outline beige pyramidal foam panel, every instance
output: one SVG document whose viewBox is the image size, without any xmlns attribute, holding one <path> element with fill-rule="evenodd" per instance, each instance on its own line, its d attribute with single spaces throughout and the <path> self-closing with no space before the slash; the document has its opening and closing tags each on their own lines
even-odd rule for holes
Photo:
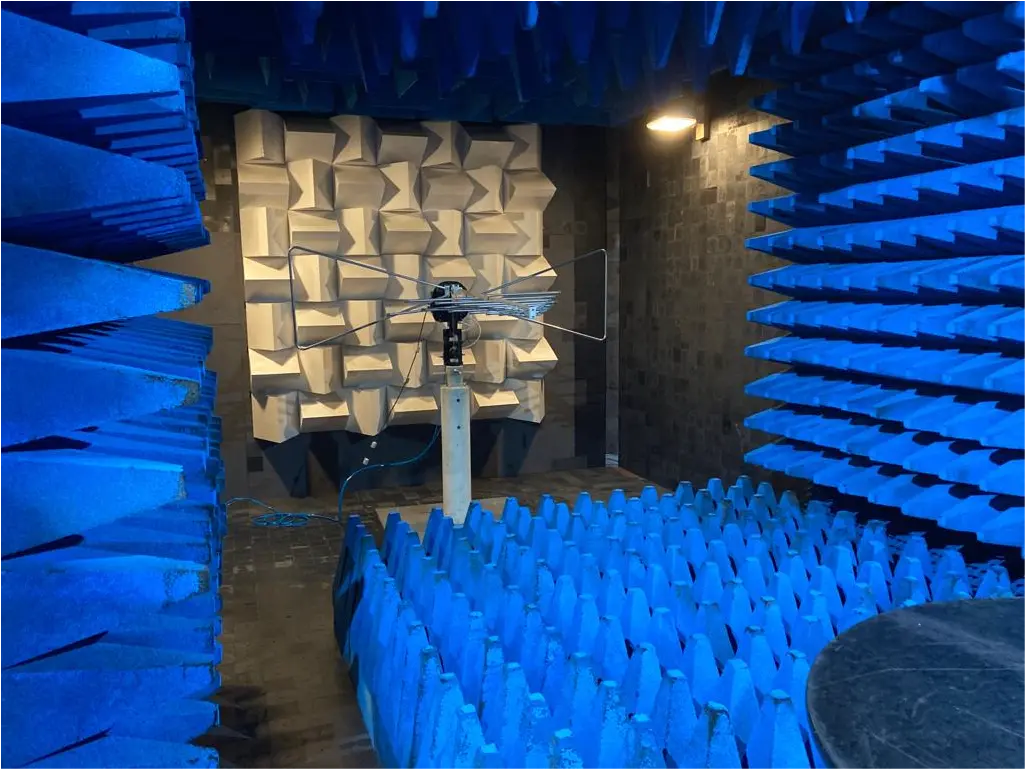
<svg viewBox="0 0 1025 769">
<path fill-rule="evenodd" d="M 431 121 L 383 127 L 369 117 L 342 115 L 327 119 L 284 117 L 264 110 L 251 110 L 235 115 L 239 202 L 254 437 L 280 443 L 302 432 L 343 430 L 374 436 L 391 424 L 438 423 L 439 389 L 444 379 L 441 324 L 415 303 L 430 298 L 430 285 L 455 280 L 477 295 L 516 280 L 509 293 L 552 290 L 556 277 L 543 253 L 542 215 L 556 189 L 540 169 L 541 135 L 535 124 L 469 130 L 455 122 Z M 475 315 L 464 321 L 464 375 L 471 386 L 471 411 L 475 419 L 509 418 L 537 423 L 544 417 L 544 376 L 557 362 L 542 325 L 513 317 Z M 380 270 L 401 273 L 409 278 L 393 278 Z M 288 257 L 292 251 L 291 282 Z"/>
</svg>

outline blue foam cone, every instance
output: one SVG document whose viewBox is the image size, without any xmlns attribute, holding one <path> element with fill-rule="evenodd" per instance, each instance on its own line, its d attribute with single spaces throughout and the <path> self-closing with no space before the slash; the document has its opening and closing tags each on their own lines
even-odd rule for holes
<svg viewBox="0 0 1025 769">
<path fill-rule="evenodd" d="M 735 735 L 741 743 L 746 744 L 749 740 L 758 715 L 759 701 L 749 668 L 743 660 L 733 659 L 725 664 L 714 698 L 714 701 L 723 703 L 729 712 Z"/>
<path fill-rule="evenodd" d="M 625 638 L 618 617 L 611 615 L 605 615 L 600 618 L 599 630 L 595 646 L 594 659 L 599 675 L 604 679 L 622 681 L 626 673 L 629 663 Z"/>
<path fill-rule="evenodd" d="M 670 609 L 665 606 L 659 606 L 652 612 L 651 633 L 652 642 L 664 667 L 669 668 L 681 668 L 683 663 L 683 653 L 678 630 Z"/>
<path fill-rule="evenodd" d="M 713 701 L 705 705 L 690 740 L 679 755 L 671 755 L 678 767 L 728 769 L 739 769 L 741 765 L 740 757 L 729 714 L 725 706 Z"/>
<path fill-rule="evenodd" d="M 671 755 L 681 755 L 691 737 L 697 722 L 694 701 L 687 678 L 680 669 L 668 669 L 662 679 L 652 715 L 652 725 L 659 744 L 664 745 Z"/>
<path fill-rule="evenodd" d="M 589 725 L 590 709 L 597 692 L 597 680 L 590 657 L 582 653 L 574 653 L 569 657 L 562 691 L 554 707 L 555 724 L 565 725 L 576 731 Z"/>
<path fill-rule="evenodd" d="M 646 596 L 643 591 L 637 588 L 627 590 L 622 612 L 623 632 L 628 640 L 635 645 L 649 641 L 651 615 Z"/>
<path fill-rule="evenodd" d="M 616 768 L 624 765 L 627 756 L 626 749 L 630 741 L 628 733 L 629 725 L 627 709 L 624 704 L 619 684 L 613 681 L 603 681 L 598 687 L 592 707 L 591 726 L 587 731 L 577 731 L 581 736 L 581 754 L 588 766 Z"/>
<path fill-rule="evenodd" d="M 623 704 L 629 713 L 642 713 L 651 715 L 654 710 L 656 698 L 660 688 L 662 678 L 660 661 L 655 646 L 644 643 L 635 648 L 630 658 L 626 674 L 623 679 L 620 693 Z"/>
<path fill-rule="evenodd" d="M 750 670 L 751 676 L 759 695 L 765 696 L 773 689 L 773 681 L 777 672 L 773 651 L 770 646 L 763 629 L 759 626 L 750 625 L 744 631 L 745 642 L 741 647 L 740 653 Z"/>
<path fill-rule="evenodd" d="M 553 720 L 547 703 L 542 695 L 538 693 L 533 693 L 528 697 L 527 720 L 524 732 L 526 742 L 524 748 L 521 763 L 512 765 L 522 766 L 526 769 L 547 769 L 550 745 L 553 732 Z"/>
<path fill-rule="evenodd" d="M 701 704 L 707 703 L 714 695 L 719 677 L 719 673 L 711 643 L 707 636 L 702 633 L 697 633 L 688 638 L 685 646 L 683 671 L 687 678 L 695 701 Z"/>
<path fill-rule="evenodd" d="M 663 750 L 656 737 L 651 719 L 645 714 L 634 714 L 630 716 L 628 734 L 631 739 L 626 752 L 626 760 L 624 765 L 638 769 L 665 769 L 666 765 L 663 756 Z"/>
<path fill-rule="evenodd" d="M 747 749 L 747 758 L 750 766 L 786 769 L 800 769 L 810 767 L 809 759 L 793 705 L 787 693 L 780 690 L 773 690 L 763 705 L 757 724 Z"/>
<path fill-rule="evenodd" d="M 569 769 L 583 769 L 585 765 L 577 746 L 577 739 L 570 729 L 559 729 L 554 732 L 550 743 L 549 760 L 548 766 Z"/>
<path fill-rule="evenodd" d="M 458 769 L 476 769 L 479 765 L 478 760 L 485 743 L 482 729 L 476 710 L 470 705 L 465 705 L 458 710 L 456 723 L 448 728 L 454 728 L 455 733 L 452 739 L 454 745 L 452 766 Z"/>
</svg>

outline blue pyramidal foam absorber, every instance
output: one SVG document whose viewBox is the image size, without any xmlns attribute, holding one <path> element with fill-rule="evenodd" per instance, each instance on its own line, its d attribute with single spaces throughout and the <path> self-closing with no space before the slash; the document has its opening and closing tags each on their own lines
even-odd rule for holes
<svg viewBox="0 0 1025 769">
<path fill-rule="evenodd" d="M 684 84 L 702 91 L 712 73 L 727 67 L 733 75 L 743 75 L 769 50 L 799 51 L 809 31 L 863 23 L 870 4 L 864 0 L 836 3 L 693 3 L 616 4 L 582 0 L 563 6 L 529 0 L 515 4 L 457 5 L 428 0 L 421 2 L 387 2 L 368 12 L 338 13 L 322 3 L 247 8 L 245 32 L 237 31 L 238 20 L 226 6 L 193 4 L 197 33 L 197 89 L 207 99 L 275 110 L 334 114 L 341 112 L 393 117 L 515 122 L 617 124 L 648 111 L 679 95 Z"/>
<path fill-rule="evenodd" d="M 213 339 L 211 329 L 152 316 L 193 306 L 210 290 L 206 281 L 144 269 L 130 262 L 208 242 L 197 204 L 202 195 L 189 50 L 179 3 L 27 3 L 0 12 L 4 26 L 2 112 L 4 150 L 2 216 L 2 395 L 8 405 L 0 434 L 4 515 L 0 524 L 4 604 L 2 761 L 5 765 L 68 766 L 217 766 L 217 754 L 191 743 L 218 722 L 217 706 L 208 698 L 219 687 L 219 589 L 224 510 L 217 497 L 223 483 L 220 421 L 213 414 L 216 379 L 203 365 Z"/>
<path fill-rule="evenodd" d="M 1025 549 L 1025 401 L 1025 308 L 1025 242 L 1023 129 L 1024 3 L 962 5 L 910 3 L 880 10 L 862 23 L 823 37 L 808 55 L 768 61 L 764 71 L 786 86 L 755 101 L 758 108 L 791 120 L 750 136 L 751 142 L 794 156 L 753 168 L 751 174 L 793 191 L 789 196 L 751 203 L 751 210 L 793 228 L 748 240 L 748 247 L 794 263 L 751 278 L 752 285 L 782 294 L 789 300 L 750 312 L 748 320 L 783 330 L 788 334 L 747 348 L 748 356 L 792 365 L 791 371 L 750 384 L 748 393 L 786 404 L 750 417 L 745 424 L 782 439 L 748 454 L 748 461 L 975 535 L 985 542 Z"/>
<path fill-rule="evenodd" d="M 804 694 L 809 665 L 829 640 L 861 620 L 893 608 L 931 601 L 1006 596 L 1023 592 L 1001 564 L 966 565 L 957 548 L 929 550 L 922 535 L 890 537 L 882 520 L 857 526 L 853 515 L 813 502 L 803 509 L 790 491 L 778 498 L 771 486 L 742 477 L 727 491 L 717 478 L 697 493 L 688 482 L 662 497 L 650 486 L 636 499 L 615 491 L 605 503 L 582 493 L 572 507 L 543 496 L 535 512 L 511 497 L 498 515 L 475 504 L 462 527 L 434 509 L 422 537 L 392 512 L 380 550 L 355 515 L 348 520 L 334 600 L 338 646 L 350 665 L 364 719 L 383 763 L 389 766 L 634 767 L 792 767 L 824 765 L 809 734 Z"/>
</svg>

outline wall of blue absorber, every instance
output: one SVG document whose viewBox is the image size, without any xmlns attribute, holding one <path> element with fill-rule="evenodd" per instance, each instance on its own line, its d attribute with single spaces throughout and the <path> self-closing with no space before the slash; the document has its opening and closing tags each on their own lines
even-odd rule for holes
<svg viewBox="0 0 1025 769">
<path fill-rule="evenodd" d="M 208 239 L 198 208 L 203 195 L 186 18 L 179 3 L 21 3 L 4 5 L 2 61 L 2 399 L 3 736 L 0 759 L 6 766 L 216 766 L 217 753 L 188 743 L 218 722 L 217 707 L 207 699 L 218 688 L 220 543 L 226 521 L 217 494 L 223 482 L 219 420 L 213 416 L 214 378 L 203 366 L 211 342 L 210 329 L 153 317 L 198 303 L 210 287 L 204 281 L 151 271 L 132 264 L 153 256 L 204 245 Z"/>
<path fill-rule="evenodd" d="M 745 424 L 783 439 L 747 454 L 746 460 L 975 537 L 983 542 L 1025 549 L 1025 361 L 1025 296 L 1023 180 L 1025 135 L 1023 23 L 1025 4 L 1015 3 L 907 3 L 823 38 L 818 54 L 773 57 L 759 72 L 786 85 L 756 101 L 757 108 L 792 121 L 751 135 L 751 142 L 793 157 L 752 168 L 751 173 L 795 193 L 751 204 L 751 210 L 793 227 L 785 232 L 750 239 L 749 247 L 793 263 L 751 278 L 752 284 L 787 296 L 787 301 L 750 312 L 749 320 L 786 330 L 788 335 L 748 347 L 747 355 L 791 365 L 791 369 L 749 385 L 748 393 L 785 404 L 752 416 Z"/>
</svg>

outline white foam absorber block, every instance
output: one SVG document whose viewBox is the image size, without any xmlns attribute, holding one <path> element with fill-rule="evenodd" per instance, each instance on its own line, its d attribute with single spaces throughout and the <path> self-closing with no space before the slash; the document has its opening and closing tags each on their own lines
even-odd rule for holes
<svg viewBox="0 0 1025 769">
<path fill-rule="evenodd" d="M 358 208 L 379 209 L 384 202 L 387 183 L 385 176 L 380 169 L 375 166 L 337 165 L 333 167 L 334 181 L 334 208 L 343 209 Z"/>
<path fill-rule="evenodd" d="M 392 378 L 389 384 L 416 389 L 424 386 L 427 381 L 426 373 L 427 363 L 426 342 L 399 342 L 387 344 L 392 363 Z"/>
<path fill-rule="evenodd" d="M 278 301 L 276 302 L 247 302 L 245 307 L 248 345 L 251 349 L 263 351 L 275 351 L 289 349 L 295 346 L 294 328 L 290 303 Z"/>
<path fill-rule="evenodd" d="M 475 278 L 470 290 L 474 295 L 480 295 L 487 291 L 500 285 L 503 280 L 505 257 L 502 253 L 471 253 L 467 257 L 475 273 Z"/>
<path fill-rule="evenodd" d="M 300 432 L 299 393 L 293 391 L 282 393 L 254 393 L 252 397 L 253 435 L 256 439 L 280 443 L 296 436 Z"/>
<path fill-rule="evenodd" d="M 507 373 L 509 377 L 524 379 L 541 378 L 557 364 L 557 357 L 549 342 L 543 337 L 535 342 L 515 340 L 510 340 L 507 345 Z"/>
<path fill-rule="evenodd" d="M 545 385 L 543 380 L 524 380 L 510 379 L 504 384 L 512 389 L 518 400 L 518 406 L 508 417 L 520 421 L 535 423 L 540 423 L 545 415 Z"/>
<path fill-rule="evenodd" d="M 556 190 L 541 169 L 541 130 L 536 126 L 476 127 L 443 120 L 404 124 L 344 114 L 328 119 L 282 117 L 264 110 L 249 110 L 235 116 L 242 254 L 252 388 L 258 395 L 291 393 L 289 404 L 253 401 L 266 440 L 282 440 L 300 430 L 346 429 L 372 435 L 383 429 L 390 401 L 388 388 L 407 387 L 395 416 L 395 423 L 436 421 L 437 387 L 444 379 L 441 326 L 424 310 L 384 318 L 430 296 L 430 285 L 455 280 L 477 296 L 549 266 L 543 255 L 543 212 Z M 556 363 L 541 326 L 513 317 L 479 315 L 464 322 L 464 376 L 478 388 L 470 409 L 480 417 L 538 421 L 544 413 L 542 375 Z M 530 277 L 504 293 L 551 290 L 555 274 Z M 353 260 L 356 265 L 301 251 L 301 247 Z M 296 303 L 294 323 L 288 308 L 291 293 Z M 292 248 L 292 293 L 287 257 Z M 372 268 L 408 276 L 392 277 Z"/>
<path fill-rule="evenodd" d="M 252 386 L 254 392 L 270 390 L 298 390 L 302 388 L 302 379 L 297 350 L 293 349 L 270 352 L 250 349 L 248 353 Z"/>
<path fill-rule="evenodd" d="M 427 121 L 420 124 L 428 139 L 423 164 L 424 168 L 461 168 L 470 141 L 466 132 L 459 123 L 451 121 Z"/>
<path fill-rule="evenodd" d="M 507 357 L 506 349 L 507 341 L 503 339 L 488 340 L 480 339 L 474 344 L 472 349 L 475 359 L 475 364 L 471 379 L 475 381 L 493 384 L 500 384 L 506 379 Z"/>
<path fill-rule="evenodd" d="M 348 429 L 350 415 L 348 398 L 343 394 L 317 395 L 310 393 L 302 393 L 299 402 L 299 431 L 306 432 L 344 430 Z"/>
<path fill-rule="evenodd" d="M 553 183 L 541 172 L 537 170 L 529 170 L 511 171 L 507 170 L 504 174 L 503 183 L 503 198 L 504 210 L 508 212 L 543 211 L 554 196 L 556 189 Z"/>
<path fill-rule="evenodd" d="M 421 203 L 424 210 L 437 210 L 450 209 L 464 211 L 474 197 L 476 187 L 473 179 L 466 171 L 456 168 L 424 168 L 420 175 Z M 487 194 L 481 191 L 480 196 Z"/>
<path fill-rule="evenodd" d="M 405 253 L 414 252 L 421 253 L 426 249 L 431 237 L 431 228 L 422 213 L 386 212 L 382 211 L 380 215 L 380 226 L 381 248 L 383 253 Z"/>
<path fill-rule="evenodd" d="M 509 417 L 519 406 L 519 401 L 515 392 L 504 384 L 497 385 L 479 382 L 470 382 L 469 386 L 471 391 L 472 409 L 475 418 L 482 419 L 497 419 Z"/>
<path fill-rule="evenodd" d="M 418 389 L 403 388 L 392 386 L 387 389 L 388 402 L 387 407 L 390 414 L 389 425 L 436 423 L 439 417 L 439 409 L 437 392 L 436 388 L 431 387 Z"/>
<path fill-rule="evenodd" d="M 284 122 L 279 115 L 265 110 L 249 110 L 235 114 L 234 118 L 236 151 L 238 165 L 245 163 L 280 165 L 285 163 L 284 138 Z"/>
<path fill-rule="evenodd" d="M 430 282 L 439 284 L 445 281 L 455 281 L 466 287 L 471 286 L 476 278 L 474 270 L 468 259 L 461 256 L 429 256 L 424 261 L 425 265 L 424 269 L 425 279 Z"/>
<path fill-rule="evenodd" d="M 431 235 L 425 250 L 425 254 L 431 256 L 459 256 L 464 253 L 462 241 L 463 225 L 463 215 L 461 211 L 455 210 L 435 210 L 433 211 L 425 211 L 424 215 L 431 229 Z"/>
<path fill-rule="evenodd" d="M 400 315 L 395 315 L 384 320 L 384 338 L 390 342 L 414 342 L 421 338 L 425 339 L 434 335 L 435 329 L 440 327 L 429 312 L 411 312 Z M 407 305 L 400 303 L 385 302 L 384 308 L 385 314 L 393 313 L 402 309 L 406 309 Z"/>
<path fill-rule="evenodd" d="M 329 394 L 343 387 L 343 348 L 339 345 L 322 345 L 306 349 L 298 349 L 298 357 L 303 380 L 303 391 L 324 395 Z"/>
<path fill-rule="evenodd" d="M 384 296 L 388 299 L 394 299 L 415 300 L 421 297 L 421 285 L 409 278 L 422 280 L 422 260 L 420 254 L 413 253 L 409 254 L 391 254 L 383 257 L 383 264 L 389 272 L 409 277 L 401 278 L 394 275 L 389 277 L 388 282 Z"/>
<path fill-rule="evenodd" d="M 380 253 L 380 222 L 376 210 L 368 208 L 351 208 L 338 211 L 337 216 L 340 232 L 336 253 L 341 255 L 354 257 L 359 256 L 376 255 Z"/>
<path fill-rule="evenodd" d="M 251 207 L 263 207 L 287 209 L 289 205 L 291 186 L 286 166 L 264 165 L 249 163 L 237 163 L 237 170 L 239 203 L 240 209 Z"/>
<path fill-rule="evenodd" d="M 506 215 L 517 231 L 517 239 L 506 253 L 515 256 L 534 256 L 543 253 L 543 214 L 538 211 L 508 213 Z"/>
<path fill-rule="evenodd" d="M 338 299 L 338 261 L 316 254 L 296 253 L 292 256 L 294 296 L 297 301 L 312 302 L 330 302 Z"/>
<path fill-rule="evenodd" d="M 344 341 L 344 337 L 337 338 L 346 331 L 347 327 L 340 303 L 312 303 L 296 306 L 296 322 L 298 326 L 299 344 L 304 345 L 311 345 L 331 339 L 333 344 L 341 345 Z"/>
<path fill-rule="evenodd" d="M 508 253 L 516 251 L 522 248 L 527 239 L 525 234 L 513 221 L 509 216 L 500 214 L 468 214 L 464 220 L 464 248 L 467 255 L 475 254 Z"/>
<path fill-rule="evenodd" d="M 544 322 L 544 315 L 539 315 L 535 320 L 539 322 L 533 322 L 519 318 L 514 318 L 515 322 L 509 330 L 508 339 L 513 340 L 523 340 L 536 341 L 542 338 L 544 334 L 544 326 L 540 325 L 540 322 Z"/>
<path fill-rule="evenodd" d="M 345 387 L 364 387 L 390 384 L 392 377 L 393 364 L 388 345 L 380 345 L 375 347 L 357 348 L 345 348 L 343 360 L 344 381 Z"/>
<path fill-rule="evenodd" d="M 428 356 L 427 369 L 428 381 L 432 383 L 442 383 L 445 379 L 445 369 L 442 343 L 432 341 L 427 343 L 427 352 Z M 472 378 L 476 365 L 476 359 L 473 348 L 463 348 L 463 376 L 467 379 Z"/>
<path fill-rule="evenodd" d="M 359 261 L 359 265 L 346 262 L 337 262 L 338 284 L 338 299 L 375 299 L 385 295 L 389 282 L 389 276 L 383 272 L 384 266 L 384 260 L 380 257 L 367 256 L 369 257 L 353 257 L 353 261 Z"/>
<path fill-rule="evenodd" d="M 288 218 L 291 242 L 291 246 L 300 246 L 328 253 L 336 253 L 339 247 L 340 237 L 340 226 L 338 218 L 334 213 L 328 213 L 297 211 L 288 211 Z"/>
<path fill-rule="evenodd" d="M 394 129 L 390 128 L 381 132 L 377 161 L 379 165 L 384 166 L 391 163 L 402 162 L 411 162 L 418 166 L 422 164 L 425 156 L 428 140 L 427 134 L 417 125 L 409 125 L 400 129 Z"/>
<path fill-rule="evenodd" d="M 495 214 L 504 212 L 503 199 L 503 170 L 497 166 L 485 166 L 480 168 L 468 170 L 467 174 L 473 186 L 470 198 L 466 205 L 465 210 L 467 214 Z"/>
<path fill-rule="evenodd" d="M 505 167 L 509 160 L 514 148 L 514 142 L 511 136 L 503 129 L 483 128 L 475 128 L 468 132 L 470 136 L 470 142 L 464 156 L 463 165 L 465 169 L 477 169 L 487 166 Z"/>
<path fill-rule="evenodd" d="M 333 117 L 329 121 L 335 132 L 335 148 L 334 163 L 371 166 L 376 165 L 378 149 L 380 142 L 380 133 L 375 121 L 369 117 L 344 115 Z"/>
<path fill-rule="evenodd" d="M 289 235 L 287 210 L 261 206 L 240 209 L 241 244 L 243 257 L 285 257 L 289 246 Z"/>
<path fill-rule="evenodd" d="M 364 327 L 344 337 L 342 341 L 346 346 L 371 347 L 378 345 L 383 341 L 383 333 L 380 322 L 382 318 L 382 303 L 378 300 L 344 300 L 340 302 L 348 331 L 360 327 Z"/>
<path fill-rule="evenodd" d="M 324 121 L 305 118 L 290 118 L 285 125 L 284 150 L 286 163 L 307 159 L 312 159 L 330 166 L 334 161 L 336 153 L 336 133 L 330 124 Z"/>
<path fill-rule="evenodd" d="M 510 170 L 541 170 L 541 127 L 535 124 L 508 125 L 505 129 L 507 134 L 513 140 L 513 147 L 506 168 Z"/>
<path fill-rule="evenodd" d="M 287 257 L 275 257 L 273 258 L 243 258 L 243 272 L 245 295 L 246 301 L 260 302 L 265 301 L 289 301 L 289 279 L 287 263 Z"/>
<path fill-rule="evenodd" d="M 557 277 L 550 264 L 543 256 L 509 256 L 505 259 L 502 282 L 519 281 L 509 287 L 508 291 L 516 293 L 523 292 L 543 292 L 551 289 Z"/>
<path fill-rule="evenodd" d="M 417 212 L 421 211 L 420 194 L 420 168 L 418 164 L 406 161 L 381 166 L 380 169 L 386 181 L 384 197 L 381 206 L 381 211 L 398 212 Z"/>
<path fill-rule="evenodd" d="M 512 316 L 494 315 L 478 315 L 476 319 L 480 326 L 481 335 L 480 338 L 484 340 L 491 339 L 508 339 L 513 331 L 517 326 L 518 319 Z"/>
<path fill-rule="evenodd" d="M 349 389 L 345 391 L 349 406 L 350 415 L 347 430 L 366 435 L 377 435 L 385 428 L 386 406 L 386 387 Z"/>
<path fill-rule="evenodd" d="M 334 209 L 334 180 L 333 167 L 322 161 L 310 158 L 289 161 L 287 169 L 290 184 L 289 209 L 295 211 L 314 211 L 329 212 Z"/>
</svg>

